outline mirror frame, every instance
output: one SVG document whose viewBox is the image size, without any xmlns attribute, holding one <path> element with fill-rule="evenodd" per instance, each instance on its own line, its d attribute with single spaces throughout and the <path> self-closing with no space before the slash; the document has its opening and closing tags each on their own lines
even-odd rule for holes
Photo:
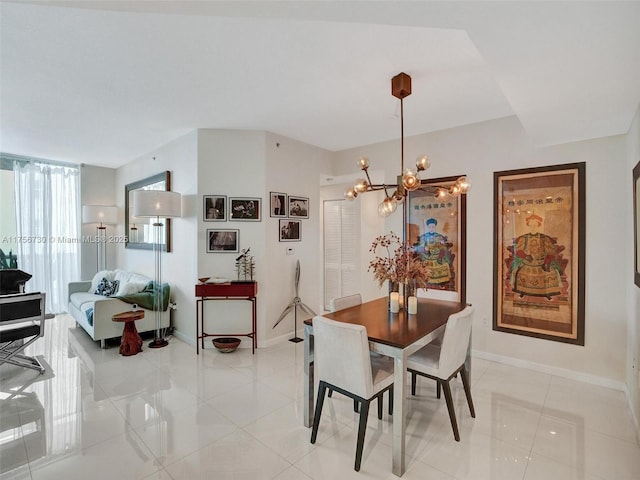
<svg viewBox="0 0 640 480">
<path fill-rule="evenodd" d="M 152 184 L 165 181 L 165 191 L 171 191 L 171 171 L 165 171 L 160 173 L 132 183 L 125 185 L 125 226 L 126 237 L 125 248 L 134 249 L 153 250 L 153 243 L 133 242 L 129 241 L 129 214 L 131 205 L 129 200 L 130 192 Z M 162 251 L 171 252 L 171 218 L 164 218 L 165 230 L 165 242 L 162 247 Z"/>
</svg>

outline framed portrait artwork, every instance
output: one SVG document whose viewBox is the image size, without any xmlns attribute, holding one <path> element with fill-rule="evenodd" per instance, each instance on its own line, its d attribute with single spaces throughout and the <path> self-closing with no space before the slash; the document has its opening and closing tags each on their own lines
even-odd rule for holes
<svg viewBox="0 0 640 480">
<path fill-rule="evenodd" d="M 207 253 L 239 253 L 239 229 L 207 229 Z"/>
<path fill-rule="evenodd" d="M 407 223 L 405 232 L 406 240 L 420 256 L 428 267 L 430 274 L 428 288 L 418 290 L 418 296 L 462 302 L 466 302 L 466 194 L 455 197 L 438 198 L 438 187 L 447 187 L 454 184 L 459 176 L 421 180 L 421 189 L 409 192 L 407 200 Z"/>
<path fill-rule="evenodd" d="M 217 221 L 226 221 L 226 211 L 227 197 L 222 195 L 206 195 L 202 197 L 204 202 L 203 209 L 203 220 L 208 222 Z"/>
<path fill-rule="evenodd" d="M 297 196 L 288 196 L 288 216 L 291 218 L 300 218 L 309 219 L 309 198 L 305 197 Z"/>
<path fill-rule="evenodd" d="M 640 214 L 640 163 L 639 161 L 633 170 L 633 194 L 634 242 L 634 281 L 636 286 L 640 287 L 640 222 L 638 217 Z"/>
<path fill-rule="evenodd" d="M 494 172 L 494 305 L 493 326 L 495 330 L 584 346 L 585 230 L 585 179 L 586 163 L 569 164 L 498 172 Z"/>
<path fill-rule="evenodd" d="M 296 242 L 301 241 L 301 220 L 281 219 L 279 222 L 279 241 L 284 242 Z"/>
<path fill-rule="evenodd" d="M 261 198 L 245 197 L 231 197 L 229 200 L 229 220 L 238 221 L 261 221 Z"/>
<path fill-rule="evenodd" d="M 270 192 L 270 217 L 287 217 L 288 198 L 287 194 L 279 192 Z"/>
</svg>

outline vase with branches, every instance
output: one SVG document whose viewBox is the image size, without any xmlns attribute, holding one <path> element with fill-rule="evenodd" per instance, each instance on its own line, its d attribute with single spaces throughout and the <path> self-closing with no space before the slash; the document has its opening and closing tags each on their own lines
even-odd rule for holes
<svg viewBox="0 0 640 480">
<path fill-rule="evenodd" d="M 368 271 L 372 272 L 380 287 L 387 281 L 389 282 L 389 291 L 396 291 L 401 284 L 404 291 L 403 297 L 414 295 L 418 288 L 427 288 L 430 275 L 430 271 L 411 245 L 403 241 L 393 232 L 376 237 L 371 245 L 370 252 L 374 254 L 374 258 L 369 263 Z M 379 251 L 385 252 L 379 256 Z"/>
</svg>

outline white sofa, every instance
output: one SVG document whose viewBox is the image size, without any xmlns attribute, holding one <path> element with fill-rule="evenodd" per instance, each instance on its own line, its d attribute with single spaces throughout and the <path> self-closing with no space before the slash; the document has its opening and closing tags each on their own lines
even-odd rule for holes
<svg viewBox="0 0 640 480">
<path fill-rule="evenodd" d="M 112 316 L 118 313 L 132 310 L 133 305 L 115 297 L 141 292 L 152 279 L 141 275 L 122 270 L 106 271 L 97 272 L 91 281 L 72 282 L 68 284 L 69 306 L 69 312 L 75 320 L 90 336 L 93 340 L 101 342 L 101 347 L 105 349 L 105 340 L 122 336 L 123 327 L 122 323 L 112 321 Z M 145 312 L 145 317 L 135 323 L 138 332 L 155 331 L 155 311 L 137 306 Z M 118 288 L 114 296 L 107 297 L 93 293 L 103 277 L 110 281 L 119 281 Z M 170 324 L 170 307 L 161 312 L 161 328 L 167 328 Z M 93 324 L 90 323 L 86 313 L 89 308 L 93 308 Z"/>
</svg>

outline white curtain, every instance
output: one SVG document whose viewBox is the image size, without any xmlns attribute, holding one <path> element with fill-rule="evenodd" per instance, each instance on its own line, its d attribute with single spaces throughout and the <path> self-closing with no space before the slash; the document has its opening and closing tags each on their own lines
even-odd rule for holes
<svg viewBox="0 0 640 480">
<path fill-rule="evenodd" d="M 18 239 L 18 268 L 33 276 L 26 284 L 26 291 L 40 291 L 46 293 L 46 310 L 50 313 L 59 313 L 67 311 L 67 295 L 68 283 L 79 278 L 79 257 L 80 249 L 79 222 L 79 168 L 56 166 L 33 162 L 26 163 L 14 161 L 14 175 L 16 214 L 16 232 Z"/>
</svg>

